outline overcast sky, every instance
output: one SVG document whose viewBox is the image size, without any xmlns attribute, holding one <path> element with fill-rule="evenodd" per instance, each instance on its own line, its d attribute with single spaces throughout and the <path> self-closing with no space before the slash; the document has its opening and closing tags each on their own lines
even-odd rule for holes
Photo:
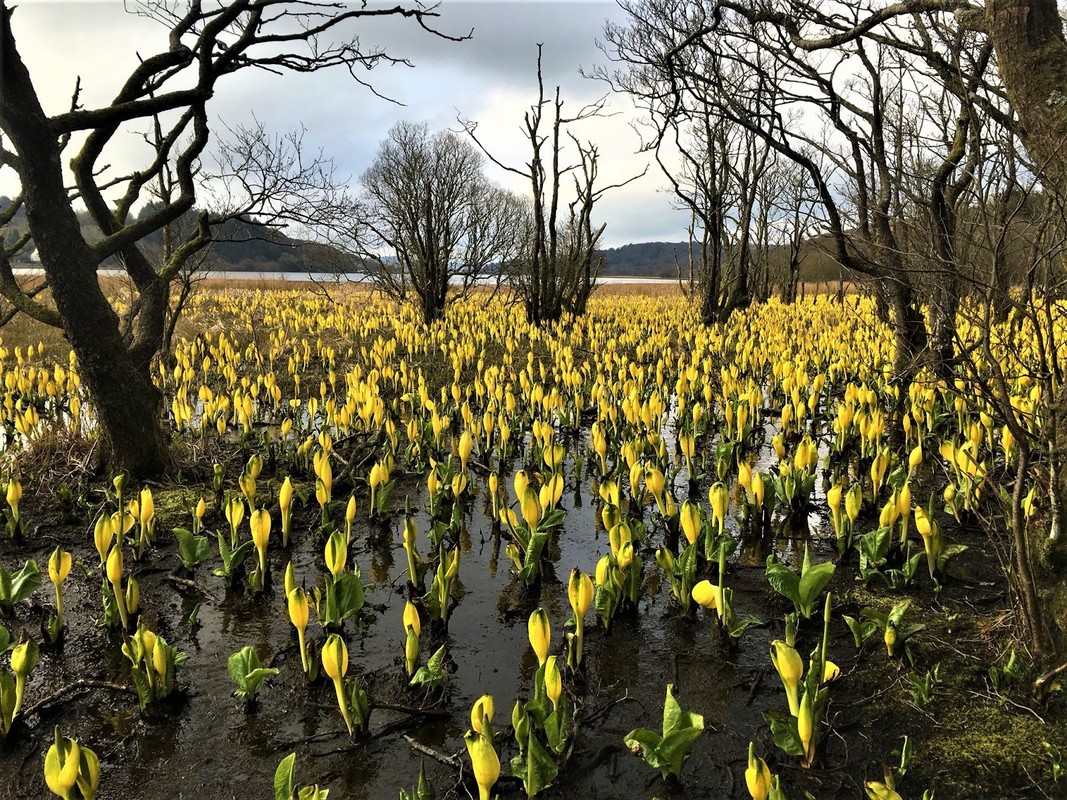
<svg viewBox="0 0 1067 800">
<path fill-rule="evenodd" d="M 605 93 L 604 85 L 581 77 L 578 70 L 607 62 L 596 46 L 606 19 L 623 19 L 615 2 L 542 0 L 475 2 L 447 0 L 440 5 L 440 29 L 459 36 L 473 29 L 472 40 L 456 44 L 430 36 L 408 22 L 394 19 L 365 25 L 359 34 L 366 43 L 382 43 L 391 54 L 409 59 L 415 67 L 380 66 L 364 76 L 380 92 L 405 105 L 401 106 L 381 100 L 340 71 L 308 75 L 275 76 L 256 71 L 224 78 L 210 108 L 215 122 L 233 126 L 255 118 L 279 134 L 304 125 L 305 143 L 333 157 L 339 173 L 356 183 L 392 124 L 399 120 L 426 121 L 432 129 L 457 128 L 457 114 L 477 121 L 482 140 L 505 162 L 521 166 L 529 155 L 521 134 L 522 115 L 536 97 L 536 45 L 543 42 L 546 86 L 560 85 L 571 111 Z M 22 0 L 12 20 L 16 41 L 47 111 L 67 110 L 76 76 L 81 76 L 84 106 L 105 104 L 137 62 L 137 53 L 146 56 L 165 46 L 163 27 L 125 12 L 121 1 Z M 607 195 L 596 208 L 599 221 L 607 223 L 605 246 L 647 241 L 679 241 L 685 238 L 686 215 L 672 209 L 653 165 L 645 178 Z M 593 138 L 601 150 L 601 172 L 607 184 L 640 172 L 649 159 L 635 152 L 640 141 L 630 125 L 635 115 L 626 97 L 611 96 L 608 104 L 615 117 L 587 122 L 574 130 L 582 138 Z M 520 180 L 494 168 L 491 176 L 518 192 L 527 190 Z M 116 166 L 136 164 L 133 136 L 128 150 L 110 157 Z M 0 192 L 12 189 L 0 183 Z"/>
</svg>

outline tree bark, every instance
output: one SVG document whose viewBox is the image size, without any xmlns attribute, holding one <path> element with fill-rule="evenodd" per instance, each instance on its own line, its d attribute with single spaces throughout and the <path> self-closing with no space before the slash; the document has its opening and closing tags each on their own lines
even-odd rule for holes
<svg viewBox="0 0 1067 800">
<path fill-rule="evenodd" d="M 1043 176 L 1059 191 L 1067 190 L 1067 161 L 1063 149 L 1067 139 L 1067 44 L 1056 0 L 990 0 L 986 9 L 986 26 L 993 42 L 999 69 L 1007 95 L 1022 125 L 1020 137 Z"/>
<path fill-rule="evenodd" d="M 69 200 L 63 178 L 60 147 L 35 92 L 29 74 L 17 50 L 10 26 L 10 9 L 0 3 L 0 127 L 14 147 L 25 198 L 26 217 L 66 336 L 77 358 L 79 371 L 95 408 L 105 460 L 112 468 L 146 476 L 160 474 L 167 464 L 168 450 L 160 419 L 162 396 L 151 380 L 150 360 L 136 363 L 120 333 L 119 320 L 100 287 L 97 275 L 99 259 L 82 235 L 80 224 Z"/>
</svg>

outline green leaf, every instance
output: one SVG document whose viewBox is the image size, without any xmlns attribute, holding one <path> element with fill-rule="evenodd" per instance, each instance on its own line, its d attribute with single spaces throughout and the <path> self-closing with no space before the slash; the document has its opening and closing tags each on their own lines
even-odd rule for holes
<svg viewBox="0 0 1067 800">
<path fill-rule="evenodd" d="M 13 719 L 15 700 L 15 688 L 16 682 L 12 672 L 5 668 L 0 670 L 0 733 L 6 734 L 10 729 Z"/>
<path fill-rule="evenodd" d="M 445 677 L 444 663 L 446 647 L 442 645 L 429 659 L 426 665 L 419 667 L 410 681 L 411 686 L 422 685 L 440 686 Z"/>
<path fill-rule="evenodd" d="M 661 768 L 664 772 L 664 778 L 669 773 L 679 777 L 690 747 L 703 732 L 703 725 L 702 720 L 700 727 L 692 727 L 682 728 L 674 731 L 663 739 L 660 745 L 659 750 L 661 757 L 667 764 L 666 768 Z"/>
<path fill-rule="evenodd" d="M 209 556 L 210 549 L 209 540 L 204 536 L 194 536 L 191 531 L 183 528 L 175 528 L 174 533 L 178 541 L 179 555 L 183 565 L 187 570 L 192 571 Z"/>
<path fill-rule="evenodd" d="M 630 751 L 640 756 L 648 766 L 654 769 L 663 769 L 666 764 L 663 760 L 659 750 L 663 737 L 659 734 L 644 728 L 631 730 L 624 738 L 624 743 Z"/>
<path fill-rule="evenodd" d="M 763 712 L 763 716 L 771 728 L 775 745 L 788 755 L 793 756 L 804 756 L 805 750 L 797 729 L 797 720 L 789 712 L 773 710 Z"/>
<path fill-rule="evenodd" d="M 154 695 L 146 674 L 142 668 L 135 666 L 131 668 L 131 675 L 139 700 L 140 707 L 142 712 L 150 702 L 154 699 Z"/>
<path fill-rule="evenodd" d="M 292 800 L 294 791 L 295 767 L 296 753 L 294 752 L 282 760 L 277 767 L 274 778 L 274 794 L 275 800 Z"/>
<path fill-rule="evenodd" d="M 891 542 L 891 529 L 887 526 L 870 532 L 860 537 L 858 543 L 861 559 L 861 567 L 882 566 L 886 560 Z"/>
<path fill-rule="evenodd" d="M 785 565 L 777 561 L 773 554 L 768 557 L 766 569 L 766 577 L 771 587 L 778 593 L 799 607 L 800 599 L 799 585 L 800 579 L 798 575 Z"/>
<path fill-rule="evenodd" d="M 899 627 L 905 614 L 910 606 L 912 600 L 908 599 L 895 604 L 891 610 L 887 618 L 887 622 L 895 627 Z"/>
<path fill-rule="evenodd" d="M 663 736 L 667 737 L 674 732 L 686 728 L 697 728 L 702 730 L 704 726 L 703 716 L 695 713 L 682 711 L 674 695 L 674 684 L 668 684 L 665 698 L 662 728 Z"/>
<path fill-rule="evenodd" d="M 247 675 L 260 665 L 260 661 L 253 647 L 246 646 L 239 651 L 229 656 L 228 661 L 228 670 L 231 678 L 240 689 L 247 689 Z"/>
<path fill-rule="evenodd" d="M 552 784 L 556 779 L 558 772 L 558 767 L 548 752 L 534 734 L 535 726 L 530 726 L 529 741 L 527 751 L 526 768 L 524 782 L 528 797 L 534 797 Z"/>
<path fill-rule="evenodd" d="M 863 644 L 874 632 L 877 628 L 877 623 L 869 621 L 862 621 L 847 615 L 843 615 L 843 619 L 853 635 L 857 648 L 861 648 Z"/>
<path fill-rule="evenodd" d="M 11 646 L 12 640 L 9 631 L 2 625 L 0 625 L 0 655 L 4 654 Z"/>
<path fill-rule="evenodd" d="M 835 569 L 835 565 L 829 561 L 813 565 L 808 561 L 806 552 L 805 562 L 798 586 L 798 591 L 800 602 L 800 611 L 805 618 L 810 618 L 815 601 L 833 576 Z"/>
<path fill-rule="evenodd" d="M 21 569 L 10 575 L 6 591 L 0 591 L 0 604 L 13 606 L 29 597 L 42 584 L 42 578 L 36 561 L 31 559 L 27 561 Z"/>
<path fill-rule="evenodd" d="M 360 612 L 364 605 L 365 599 L 364 587 L 359 576 L 353 573 L 345 573 L 333 584 L 334 588 L 336 605 L 338 613 L 338 621 L 342 621 Z"/>
</svg>

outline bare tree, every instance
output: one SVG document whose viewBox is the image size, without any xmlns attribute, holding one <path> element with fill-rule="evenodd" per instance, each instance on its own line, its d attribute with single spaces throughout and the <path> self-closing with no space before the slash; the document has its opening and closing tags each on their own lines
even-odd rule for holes
<svg viewBox="0 0 1067 800">
<path fill-rule="evenodd" d="M 567 127 L 604 114 L 605 102 L 603 98 L 580 109 L 572 116 L 564 116 L 560 88 L 556 87 L 553 100 L 546 97 L 542 69 L 542 47 L 538 45 L 537 68 L 538 98 L 524 117 L 523 134 L 531 149 L 531 158 L 524 170 L 503 164 L 491 154 L 477 136 L 477 122 L 463 121 L 465 129 L 481 150 L 498 166 L 529 181 L 531 216 L 525 251 L 509 273 L 509 281 L 523 302 L 528 320 L 539 325 L 559 320 L 565 313 L 582 315 L 604 265 L 597 248 L 606 225 L 593 226 L 594 205 L 609 190 L 621 187 L 644 175 L 644 171 L 619 183 L 598 187 L 599 169 L 599 151 L 594 143 L 581 141 Z M 572 199 L 567 203 L 565 181 L 570 176 Z M 567 156 L 565 138 L 569 140 L 575 155 Z"/>
<path fill-rule="evenodd" d="M 0 260 L 0 293 L 24 314 L 63 329 L 78 359 L 80 373 L 92 399 L 105 455 L 111 467 L 148 475 L 165 469 L 169 453 L 161 422 L 162 395 L 151 379 L 151 363 L 162 345 L 171 284 L 191 256 L 211 242 L 210 215 L 202 212 L 195 231 L 175 245 L 167 262 L 153 265 L 139 245 L 146 236 L 169 225 L 195 206 L 198 166 L 211 138 L 208 104 L 221 80 L 239 71 L 309 72 L 341 67 L 360 80 L 356 71 L 396 61 L 380 49 L 364 47 L 345 27 L 377 17 L 406 17 L 427 30 L 436 12 L 422 5 L 350 6 L 311 0 L 236 0 L 214 3 L 141 0 L 136 12 L 162 24 L 170 32 L 165 49 L 141 59 L 109 105 L 84 107 L 77 86 L 68 111 L 49 116 L 42 107 L 16 41 L 12 7 L 0 0 L 0 170 L 13 172 L 23 188 L 13 205 L 25 209 L 29 235 L 41 258 L 54 306 L 24 293 L 11 272 L 7 248 Z M 116 175 L 105 166 L 118 132 L 145 125 L 155 119 L 163 120 L 160 145 L 143 166 L 128 174 Z M 137 293 L 137 312 L 125 337 L 119 317 L 97 282 L 96 268 L 112 257 L 119 258 Z M 134 208 L 147 196 L 163 169 L 172 169 L 176 191 L 150 214 L 135 219 Z M 96 242 L 87 242 L 73 206 L 76 195 L 104 236 Z M 304 185 L 300 170 L 250 186 L 265 189 L 279 180 L 295 191 Z M 250 211 L 273 210 L 267 197 L 261 195 Z M 67 185 L 63 162 L 68 157 L 74 186 Z M 262 157 L 250 164 L 254 181 L 256 166 L 268 162 Z M 76 141 L 76 153 L 65 152 Z"/>
<path fill-rule="evenodd" d="M 491 269 L 510 263 L 523 242 L 523 201 L 492 183 L 484 176 L 484 157 L 470 141 L 448 130 L 431 135 L 426 125 L 404 122 L 396 123 L 380 146 L 372 166 L 362 175 L 363 204 L 358 213 L 356 237 L 359 253 L 377 285 L 399 301 L 413 297 L 427 325 L 443 317 L 449 293 L 463 295 L 489 275 Z"/>
</svg>

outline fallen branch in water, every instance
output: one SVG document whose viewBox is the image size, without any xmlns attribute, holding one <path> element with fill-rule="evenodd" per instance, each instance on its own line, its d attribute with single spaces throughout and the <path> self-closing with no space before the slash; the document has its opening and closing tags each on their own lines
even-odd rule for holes
<svg viewBox="0 0 1067 800">
<path fill-rule="evenodd" d="M 103 681 L 87 679 L 79 679 L 25 709 L 21 716 L 25 719 L 39 712 L 72 692 L 94 689 L 104 689 L 121 693 L 136 694 L 133 688 L 125 685 Z"/>
</svg>

